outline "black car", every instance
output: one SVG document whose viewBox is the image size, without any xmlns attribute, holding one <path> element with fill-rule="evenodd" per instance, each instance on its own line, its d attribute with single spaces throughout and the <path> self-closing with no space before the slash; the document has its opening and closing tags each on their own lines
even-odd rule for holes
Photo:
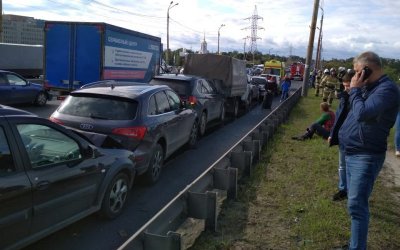
<svg viewBox="0 0 400 250">
<path fill-rule="evenodd" d="M 259 101 L 263 100 L 263 98 L 265 94 L 266 90 L 265 87 L 266 87 L 268 83 L 266 78 L 261 76 L 253 76 L 251 79 L 251 83 L 257 86 L 259 90 Z"/>
<path fill-rule="evenodd" d="M 199 77 L 190 75 L 165 74 L 156 76 L 148 83 L 152 85 L 167 85 L 178 93 L 181 99 L 189 104 L 197 112 L 199 119 L 199 135 L 202 136 L 205 134 L 207 126 L 214 121 L 218 121 L 223 122 L 225 118 L 225 114 L 224 99 L 223 95 L 219 94 L 215 88 L 212 81 Z"/>
<path fill-rule="evenodd" d="M 44 106 L 48 100 L 51 100 L 51 96 L 45 88 L 41 84 L 33 83 L 28 81 L 23 77 L 15 73 L 8 71 L 0 70 L 0 103 L 5 105 L 25 103 L 32 103 L 39 106 Z"/>
<path fill-rule="evenodd" d="M 145 179 L 150 183 L 156 182 L 160 175 L 164 160 L 186 144 L 190 147 L 194 146 L 197 140 L 198 130 L 198 124 L 196 112 L 185 106 L 175 92 L 167 86 L 156 86 L 139 83 L 120 82 L 110 81 L 97 84 L 91 84 L 71 93 L 50 118 L 54 122 L 77 129 L 107 135 L 125 148 L 134 152 L 137 172 L 140 175 L 144 174 Z"/>
<path fill-rule="evenodd" d="M 124 206 L 135 175 L 135 166 L 132 152 L 120 149 L 102 149 L 93 144 L 83 135 L 28 112 L 6 106 L 0 105 L 0 236 L 0 249 L 16 249 L 21 248 L 62 228 L 88 215 L 98 211 L 105 217 L 113 218 L 120 214 Z"/>
</svg>

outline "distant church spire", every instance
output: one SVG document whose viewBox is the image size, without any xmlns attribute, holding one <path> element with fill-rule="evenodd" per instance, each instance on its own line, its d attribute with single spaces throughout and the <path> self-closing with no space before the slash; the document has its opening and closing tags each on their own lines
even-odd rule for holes
<svg viewBox="0 0 400 250">
<path fill-rule="evenodd" d="M 205 39 L 205 31 L 204 33 L 203 42 L 201 42 L 201 47 L 199 53 L 200 54 L 205 54 L 209 53 L 207 49 L 207 43 Z"/>
</svg>

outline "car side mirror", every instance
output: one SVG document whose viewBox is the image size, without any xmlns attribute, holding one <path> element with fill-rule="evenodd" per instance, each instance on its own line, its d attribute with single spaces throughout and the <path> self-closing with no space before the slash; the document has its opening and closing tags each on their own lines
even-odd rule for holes
<svg viewBox="0 0 400 250">
<path fill-rule="evenodd" d="M 97 148 L 90 146 L 92 145 L 87 145 L 87 146 L 84 151 L 84 154 L 86 158 L 90 158 L 94 159 L 98 157 L 99 155 L 100 157 L 100 154 L 98 150 L 97 149 Z"/>
</svg>

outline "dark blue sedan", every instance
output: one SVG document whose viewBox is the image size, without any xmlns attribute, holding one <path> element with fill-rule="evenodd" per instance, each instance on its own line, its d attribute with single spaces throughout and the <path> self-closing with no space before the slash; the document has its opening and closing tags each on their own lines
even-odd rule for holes
<svg viewBox="0 0 400 250">
<path fill-rule="evenodd" d="M 0 104 L 13 104 L 28 103 L 32 103 L 39 106 L 44 106 L 51 97 L 51 96 L 41 84 L 31 83 L 21 76 L 13 72 L 0 70 Z"/>
</svg>

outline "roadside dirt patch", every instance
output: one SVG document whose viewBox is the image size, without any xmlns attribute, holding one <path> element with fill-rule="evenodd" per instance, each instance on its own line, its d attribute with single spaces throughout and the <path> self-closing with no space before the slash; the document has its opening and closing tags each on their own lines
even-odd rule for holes
<svg viewBox="0 0 400 250">
<path fill-rule="evenodd" d="M 388 150 L 386 154 L 386 157 L 383 169 L 382 170 L 382 174 L 386 181 L 384 182 L 386 186 L 392 187 L 396 187 L 400 188 L 400 157 L 395 156 L 393 151 L 392 150 Z M 400 200 L 400 195 L 396 195 L 397 199 Z"/>
</svg>

